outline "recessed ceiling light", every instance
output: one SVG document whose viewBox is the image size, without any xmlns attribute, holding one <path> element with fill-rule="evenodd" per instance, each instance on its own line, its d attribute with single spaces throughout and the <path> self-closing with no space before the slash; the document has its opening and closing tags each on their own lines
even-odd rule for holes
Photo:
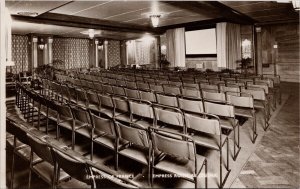
<svg viewBox="0 0 300 189">
<path fill-rule="evenodd" d="M 18 12 L 17 14 L 23 16 L 28 16 L 33 17 L 38 16 L 38 13 L 36 12 L 31 12 L 26 11 L 22 12 Z"/>
</svg>

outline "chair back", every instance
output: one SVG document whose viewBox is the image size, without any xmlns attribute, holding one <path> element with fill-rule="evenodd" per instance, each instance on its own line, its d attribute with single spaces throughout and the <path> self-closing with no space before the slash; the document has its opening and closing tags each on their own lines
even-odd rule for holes
<svg viewBox="0 0 300 189">
<path fill-rule="evenodd" d="M 221 135 L 221 127 L 218 118 L 213 119 L 209 119 L 206 117 L 201 116 L 198 114 L 196 114 L 184 113 L 185 121 L 187 129 L 191 129 L 197 131 L 199 131 L 205 133 L 216 135 Z M 213 117 L 212 115 L 211 117 Z"/>
<path fill-rule="evenodd" d="M 112 98 L 114 105 L 116 111 L 120 111 L 125 113 L 129 113 L 130 111 L 128 102 L 127 98 L 123 97 L 112 97 Z"/>
<path fill-rule="evenodd" d="M 183 136 L 178 134 L 172 133 L 168 134 L 170 133 L 166 131 L 159 131 L 155 130 L 151 132 L 151 137 L 153 145 L 153 150 L 158 150 L 166 154 L 189 160 L 195 160 L 195 147 L 194 143 L 190 140 L 185 140 L 184 138 L 183 140 Z M 188 137 L 184 137 L 185 138 L 187 138 Z"/>
<path fill-rule="evenodd" d="M 175 108 L 168 108 L 160 106 L 156 106 L 152 109 L 154 109 L 155 118 L 156 126 L 158 121 L 168 124 L 176 126 L 184 127 L 184 121 L 183 114 L 179 109 Z"/>
<path fill-rule="evenodd" d="M 157 104 L 158 102 L 159 104 L 173 107 L 178 107 L 178 103 L 177 98 L 176 96 L 164 95 L 165 94 L 156 93 Z"/>
<path fill-rule="evenodd" d="M 91 181 L 91 173 L 85 161 L 81 159 L 75 157 L 66 153 L 64 153 L 54 148 L 52 148 L 52 152 L 55 158 L 55 162 L 57 162 L 59 168 L 63 169 L 63 170 L 73 178 L 90 185 L 92 184 Z"/>
<path fill-rule="evenodd" d="M 152 104 L 150 102 L 142 101 L 137 101 L 129 100 L 130 111 L 131 111 L 132 116 L 136 115 L 141 117 L 153 119 L 154 117 L 153 109 L 152 108 Z"/>
<path fill-rule="evenodd" d="M 235 106 L 247 108 L 254 108 L 254 101 L 252 96 L 251 95 L 245 96 L 247 95 L 243 96 L 239 96 L 228 94 L 227 95 L 227 102 Z"/>
<path fill-rule="evenodd" d="M 178 98 L 179 107 L 181 110 L 195 113 L 202 113 L 204 112 L 203 101 L 201 100 L 196 100 L 185 98 Z"/>
<path fill-rule="evenodd" d="M 94 128 L 94 132 L 96 135 L 99 134 L 103 134 L 103 132 L 112 136 L 115 136 L 116 138 L 116 132 L 114 123 L 112 119 L 109 119 L 97 116 L 98 115 L 91 114 L 92 123 Z"/>
<path fill-rule="evenodd" d="M 127 97 L 131 98 L 140 99 L 140 95 L 138 90 L 136 89 L 131 89 L 125 88 L 125 92 Z"/>
<path fill-rule="evenodd" d="M 120 138 L 130 142 L 136 145 L 149 148 L 150 147 L 149 140 L 150 142 L 149 137 L 148 130 L 144 128 L 141 126 L 133 124 L 132 126 L 127 126 L 118 122 L 116 122 L 117 132 L 118 130 L 118 135 Z"/>
<path fill-rule="evenodd" d="M 30 146 L 32 151 L 43 160 L 44 160 L 53 165 L 54 165 L 54 162 L 52 157 L 51 150 L 47 143 L 44 141 L 43 141 L 40 139 L 29 134 L 27 134 L 28 139 L 29 143 Z"/>
<path fill-rule="evenodd" d="M 147 101 L 151 101 L 149 102 L 155 103 L 157 102 L 155 93 L 150 91 L 145 91 L 141 90 L 139 91 L 141 99 Z"/>
<path fill-rule="evenodd" d="M 113 86 L 112 85 L 113 90 L 113 94 L 123 96 L 125 96 L 125 91 L 123 87 Z"/>
<path fill-rule="evenodd" d="M 234 106 L 233 105 L 221 104 L 210 102 L 205 101 L 204 104 L 206 114 L 207 113 L 214 114 L 218 116 L 221 116 L 230 118 L 234 118 L 235 116 L 234 110 Z"/>
</svg>

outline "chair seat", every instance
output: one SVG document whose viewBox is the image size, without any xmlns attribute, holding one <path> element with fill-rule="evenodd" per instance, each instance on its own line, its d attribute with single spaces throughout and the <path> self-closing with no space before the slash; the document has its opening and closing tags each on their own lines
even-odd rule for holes
<svg viewBox="0 0 300 189">
<path fill-rule="evenodd" d="M 79 129 L 75 131 L 75 132 L 80 134 L 88 138 L 90 138 L 92 133 L 91 130 L 93 129 L 89 127 L 83 127 Z"/>
<path fill-rule="evenodd" d="M 143 164 L 147 165 L 148 163 L 148 149 L 141 148 L 133 145 L 128 148 L 125 148 L 125 149 L 119 152 L 119 154 L 124 155 L 122 156 L 130 157 L 128 158 L 133 159 Z"/>
<path fill-rule="evenodd" d="M 235 107 L 235 115 L 237 115 L 243 117 L 252 118 L 253 116 L 253 114 L 252 109 L 246 108 L 241 108 Z"/>
<path fill-rule="evenodd" d="M 123 121 L 128 123 L 132 120 L 130 120 L 130 116 L 128 114 L 122 113 L 117 113 L 116 111 L 115 119 L 119 121 Z M 132 121 L 135 122 L 138 120 L 134 118 L 133 119 Z"/>
<path fill-rule="evenodd" d="M 220 122 L 221 128 L 231 130 L 233 130 L 234 126 L 238 124 L 238 120 L 236 118 L 234 122 L 234 119 L 230 119 L 220 118 Z"/>
<path fill-rule="evenodd" d="M 99 112 L 104 114 L 108 116 L 109 117 L 113 117 L 113 110 L 104 108 L 101 108 L 99 111 Z"/>
<path fill-rule="evenodd" d="M 187 159 L 180 159 L 175 157 L 167 156 L 164 158 L 154 166 L 155 168 L 172 174 L 176 174 L 182 177 L 183 178 L 190 179 L 188 180 L 194 181 L 194 177 L 193 177 L 195 166 L 195 162 Z M 197 161 L 197 169 L 196 173 L 198 173 L 205 160 L 205 157 L 198 155 L 196 155 Z"/>
<path fill-rule="evenodd" d="M 20 157 L 26 161 L 30 161 L 31 148 L 30 146 L 26 146 L 26 147 L 20 149 L 16 151 L 16 154 Z M 35 163 L 41 161 L 41 160 L 38 156 L 34 154 L 33 159 L 33 163 Z"/>
<path fill-rule="evenodd" d="M 197 145 L 208 147 L 208 148 L 216 150 L 220 150 L 220 136 L 215 135 L 206 133 L 196 133 L 196 134 L 192 136 L 192 137 Z M 221 144 L 224 144 L 225 140 L 226 140 L 226 136 L 224 135 L 222 135 L 222 140 Z"/>
<path fill-rule="evenodd" d="M 72 130 L 73 122 L 73 120 L 65 120 L 67 121 L 63 121 L 59 123 L 59 125 L 65 128 Z M 84 123 L 77 120 L 75 120 L 75 125 L 74 129 L 76 130 L 77 128 L 82 127 L 88 124 L 86 123 Z"/>
<path fill-rule="evenodd" d="M 52 183 L 52 179 L 54 175 L 54 170 L 53 165 L 45 161 L 38 163 L 34 165 L 33 164 L 32 170 L 38 174 L 43 180 L 50 184 Z M 60 174 L 59 181 L 62 181 L 68 179 L 70 176 L 61 169 L 60 170 Z"/>
<path fill-rule="evenodd" d="M 92 186 L 88 185 L 87 184 L 82 182 L 75 179 L 72 179 L 66 182 L 62 182 L 58 184 L 57 188 L 75 188 L 86 189 L 90 189 L 91 187 Z"/>
<path fill-rule="evenodd" d="M 112 136 L 104 135 L 106 136 L 101 136 L 94 139 L 94 143 L 95 142 L 99 144 L 102 145 L 111 149 L 115 149 L 115 138 L 111 137 Z"/>
<path fill-rule="evenodd" d="M 260 101 L 254 100 L 254 107 L 260 109 L 262 109 L 266 106 L 264 106 L 264 102 Z"/>
<path fill-rule="evenodd" d="M 98 105 L 94 104 L 90 104 L 89 103 L 88 108 L 95 111 L 100 111 L 100 109 Z"/>
<path fill-rule="evenodd" d="M 145 127 L 146 128 L 150 126 L 153 126 L 153 123 L 146 120 L 139 120 L 135 119 L 135 121 L 132 121 L 135 123 Z"/>
</svg>

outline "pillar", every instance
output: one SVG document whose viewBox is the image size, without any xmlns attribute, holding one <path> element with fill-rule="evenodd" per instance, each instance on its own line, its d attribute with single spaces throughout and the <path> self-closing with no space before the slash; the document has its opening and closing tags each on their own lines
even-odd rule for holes
<svg viewBox="0 0 300 189">
<path fill-rule="evenodd" d="M 32 62 L 31 66 L 32 65 L 31 69 L 33 72 L 34 68 L 37 68 L 38 64 L 38 54 L 37 49 L 38 51 L 37 47 L 38 39 L 37 37 L 32 37 L 32 52 L 31 50 L 32 54 L 32 60 L 31 58 Z"/>
<path fill-rule="evenodd" d="M 105 63 L 105 67 L 103 68 L 108 69 L 108 42 L 106 39 L 104 42 L 104 51 Z"/>
<path fill-rule="evenodd" d="M 53 63 L 53 38 L 51 37 L 49 37 L 47 41 L 48 47 L 48 64 L 52 65 Z"/>
<path fill-rule="evenodd" d="M 97 40 L 95 40 L 95 48 L 94 46 L 95 54 L 95 67 L 99 67 L 99 63 L 98 58 L 99 60 L 98 56 L 99 58 L 99 53 L 98 49 L 99 41 Z"/>
<path fill-rule="evenodd" d="M 5 28 L 5 20 L 6 22 L 5 15 L 5 1 L 0 1 L 0 29 L 1 27 L 0 34 L 0 89 L 1 87 L 0 94 L 0 176 L 0 188 L 7 188 L 6 183 L 6 149 L 6 103 L 6 53 L 5 48 L 6 50 L 5 43 L 5 30 L 2 28 Z"/>
<path fill-rule="evenodd" d="M 255 28 L 256 34 L 256 62 L 257 74 L 261 74 L 263 73 L 262 62 L 262 42 L 261 31 L 261 27 L 257 27 Z"/>
</svg>

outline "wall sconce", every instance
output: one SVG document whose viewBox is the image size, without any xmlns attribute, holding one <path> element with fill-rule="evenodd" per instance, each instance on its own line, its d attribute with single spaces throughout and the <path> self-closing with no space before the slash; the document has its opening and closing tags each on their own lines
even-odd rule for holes
<svg viewBox="0 0 300 189">
<path fill-rule="evenodd" d="M 300 0 L 292 0 L 293 8 L 294 6 L 295 11 L 299 11 L 300 9 Z"/>
<path fill-rule="evenodd" d="M 42 50 L 44 49 L 45 45 L 42 38 L 41 38 L 39 43 L 38 46 L 39 49 Z"/>
<path fill-rule="evenodd" d="M 98 50 L 103 50 L 103 45 L 99 45 L 98 48 Z"/>
</svg>

